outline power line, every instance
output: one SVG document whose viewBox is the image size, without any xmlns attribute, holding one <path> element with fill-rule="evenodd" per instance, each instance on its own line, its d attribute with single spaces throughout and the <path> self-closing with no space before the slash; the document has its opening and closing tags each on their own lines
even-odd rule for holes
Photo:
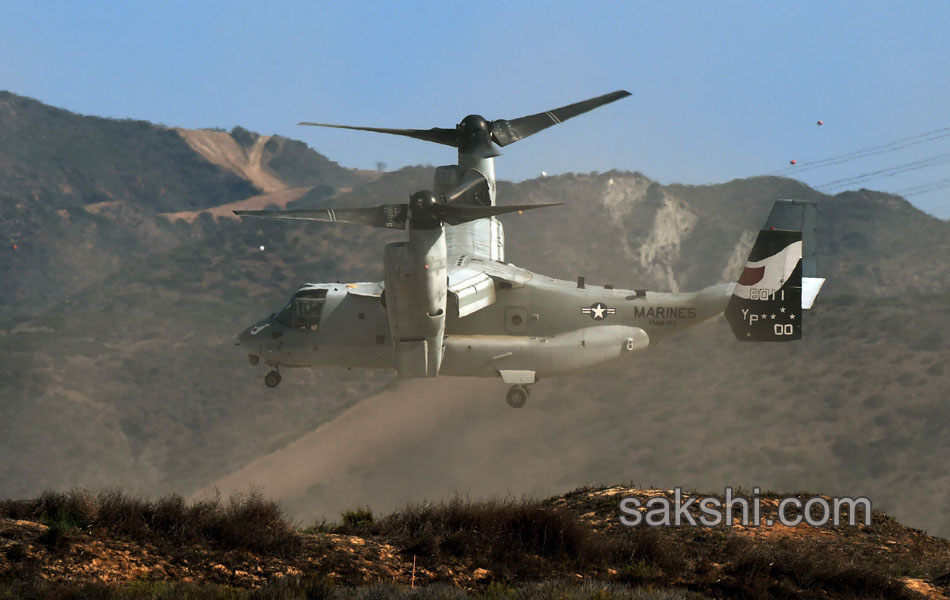
<svg viewBox="0 0 950 600">
<path fill-rule="evenodd" d="M 891 167 L 876 170 L 850 177 L 835 180 L 824 183 L 816 187 L 823 188 L 829 188 L 842 187 L 855 184 L 882 177 L 890 177 L 902 173 L 938 165 L 950 162 L 950 153 L 944 153 L 927 158 Z"/>
<path fill-rule="evenodd" d="M 773 174 L 783 175 L 836 165 L 867 157 L 896 151 L 924 143 L 950 137 L 950 127 L 945 127 L 916 135 L 830 157 L 813 161 L 804 162 L 794 167 L 787 167 Z"/>
<path fill-rule="evenodd" d="M 894 193 L 905 197 L 928 193 L 934 191 L 950 187 L 950 178 L 939 180 L 903 189 Z"/>
</svg>

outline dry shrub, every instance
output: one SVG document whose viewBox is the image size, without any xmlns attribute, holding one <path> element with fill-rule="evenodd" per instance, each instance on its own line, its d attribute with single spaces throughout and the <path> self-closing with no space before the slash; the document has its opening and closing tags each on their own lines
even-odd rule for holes
<svg viewBox="0 0 950 600">
<path fill-rule="evenodd" d="M 822 545 L 801 540 L 784 540 L 774 543 L 756 543 L 746 540 L 735 539 L 728 544 L 726 550 L 730 557 L 725 573 L 728 577 L 726 586 L 734 593 L 752 598 L 806 598 L 824 594 L 837 598 L 917 598 L 900 581 L 883 573 L 869 565 L 855 563 L 846 555 L 839 552 L 830 552 Z"/>
<path fill-rule="evenodd" d="M 219 498 L 187 504 L 179 495 L 166 496 L 154 502 L 136 498 L 115 489 L 94 493 L 82 489 L 65 493 L 46 492 L 36 499 L 23 501 L 7 501 L 0 504 L 0 516 L 19 519 L 29 519 L 48 523 L 56 532 L 50 540 L 60 546 L 58 539 L 73 529 L 101 529 L 136 540 L 178 544 L 187 543 L 212 543 L 227 548 L 243 549 L 266 554 L 287 557 L 295 555 L 303 545 L 293 524 L 286 520 L 278 504 L 264 499 L 260 494 L 234 495 L 225 505 Z"/>
<path fill-rule="evenodd" d="M 515 569 L 524 575 L 541 569 L 544 563 L 571 565 L 587 564 L 601 553 L 597 549 L 598 541 L 569 511 L 544 506 L 534 501 L 495 500 L 477 503 L 456 498 L 451 501 L 429 504 L 410 505 L 401 511 L 370 523 L 363 523 L 359 530 L 343 526 L 337 529 L 343 533 L 357 533 L 384 536 L 402 546 L 404 553 L 435 557 L 467 557 L 496 571 L 512 573 Z"/>
<path fill-rule="evenodd" d="M 663 578 L 674 579 L 687 573 L 691 567 L 690 562 L 684 554 L 684 550 L 658 527 L 637 527 L 625 530 L 618 544 L 610 548 L 612 552 L 612 560 L 619 566 L 623 580 L 633 583 L 640 583 Z"/>
</svg>

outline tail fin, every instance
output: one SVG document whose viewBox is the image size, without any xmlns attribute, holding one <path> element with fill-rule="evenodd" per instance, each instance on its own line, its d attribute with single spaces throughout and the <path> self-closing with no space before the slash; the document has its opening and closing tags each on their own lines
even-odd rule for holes
<svg viewBox="0 0 950 600">
<path fill-rule="evenodd" d="M 814 201 L 792 200 L 785 199 L 776 201 L 764 228 L 771 229 L 801 231 L 802 235 L 802 308 L 807 310 L 811 308 L 826 279 L 817 276 L 816 243 L 817 215 L 817 205 Z"/>
<path fill-rule="evenodd" d="M 759 234 L 725 311 L 725 315 L 736 337 L 741 341 L 792 341 L 802 338 L 802 308 L 810 308 L 824 280 L 816 277 L 816 264 L 814 246 L 816 218 L 816 203 L 797 200 L 779 200 L 775 204 L 764 229 Z"/>
</svg>

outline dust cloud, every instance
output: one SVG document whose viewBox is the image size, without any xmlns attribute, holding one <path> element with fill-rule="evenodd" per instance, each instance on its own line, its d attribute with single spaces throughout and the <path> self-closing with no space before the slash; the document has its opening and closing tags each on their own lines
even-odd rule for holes
<svg viewBox="0 0 950 600">
<path fill-rule="evenodd" d="M 529 401 L 524 409 L 512 409 L 503 401 L 507 386 L 496 380 L 439 378 L 434 380 L 408 380 L 395 383 L 392 388 L 363 400 L 329 422 L 276 451 L 259 458 L 197 492 L 195 498 L 208 497 L 218 491 L 225 496 L 254 489 L 280 501 L 292 517 L 304 523 L 337 519 L 341 510 L 368 505 L 377 513 L 392 511 L 407 502 L 447 498 L 456 493 L 473 498 L 493 496 L 554 494 L 585 483 L 581 475 L 598 455 L 594 448 L 573 444 L 567 453 L 558 440 L 564 440 L 564 415 L 544 410 L 545 403 Z"/>
</svg>

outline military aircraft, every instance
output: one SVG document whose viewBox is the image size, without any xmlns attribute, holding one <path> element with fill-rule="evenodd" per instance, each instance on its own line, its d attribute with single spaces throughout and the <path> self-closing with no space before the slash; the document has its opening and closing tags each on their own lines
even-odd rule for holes
<svg viewBox="0 0 950 600">
<path fill-rule="evenodd" d="M 526 404 L 530 386 L 542 378 L 592 368 L 623 359 L 660 340 L 723 312 L 740 341 L 789 341 L 801 338 L 801 308 L 810 306 L 823 280 L 815 277 L 813 245 L 815 204 L 793 200 L 777 202 L 737 282 L 715 285 L 694 293 L 666 293 L 587 285 L 581 276 L 575 283 L 539 275 L 505 262 L 503 227 L 498 215 L 554 205 L 496 205 L 494 161 L 498 149 L 577 115 L 630 95 L 622 90 L 559 108 L 515 119 L 489 121 L 478 115 L 468 115 L 453 129 L 390 129 L 304 122 L 300 124 L 394 134 L 458 147 L 458 164 L 436 168 L 433 190 L 416 191 L 407 202 L 363 208 L 234 211 L 239 216 L 282 220 L 340 222 L 407 230 L 408 240 L 385 245 L 382 282 L 312 283 L 301 286 L 279 311 L 243 330 L 238 339 L 253 366 L 263 361 L 269 368 L 264 381 L 271 388 L 281 383 L 280 367 L 349 367 L 394 369 L 399 378 L 434 377 L 438 375 L 494 377 L 509 385 L 506 402 L 515 409 Z"/>
</svg>

